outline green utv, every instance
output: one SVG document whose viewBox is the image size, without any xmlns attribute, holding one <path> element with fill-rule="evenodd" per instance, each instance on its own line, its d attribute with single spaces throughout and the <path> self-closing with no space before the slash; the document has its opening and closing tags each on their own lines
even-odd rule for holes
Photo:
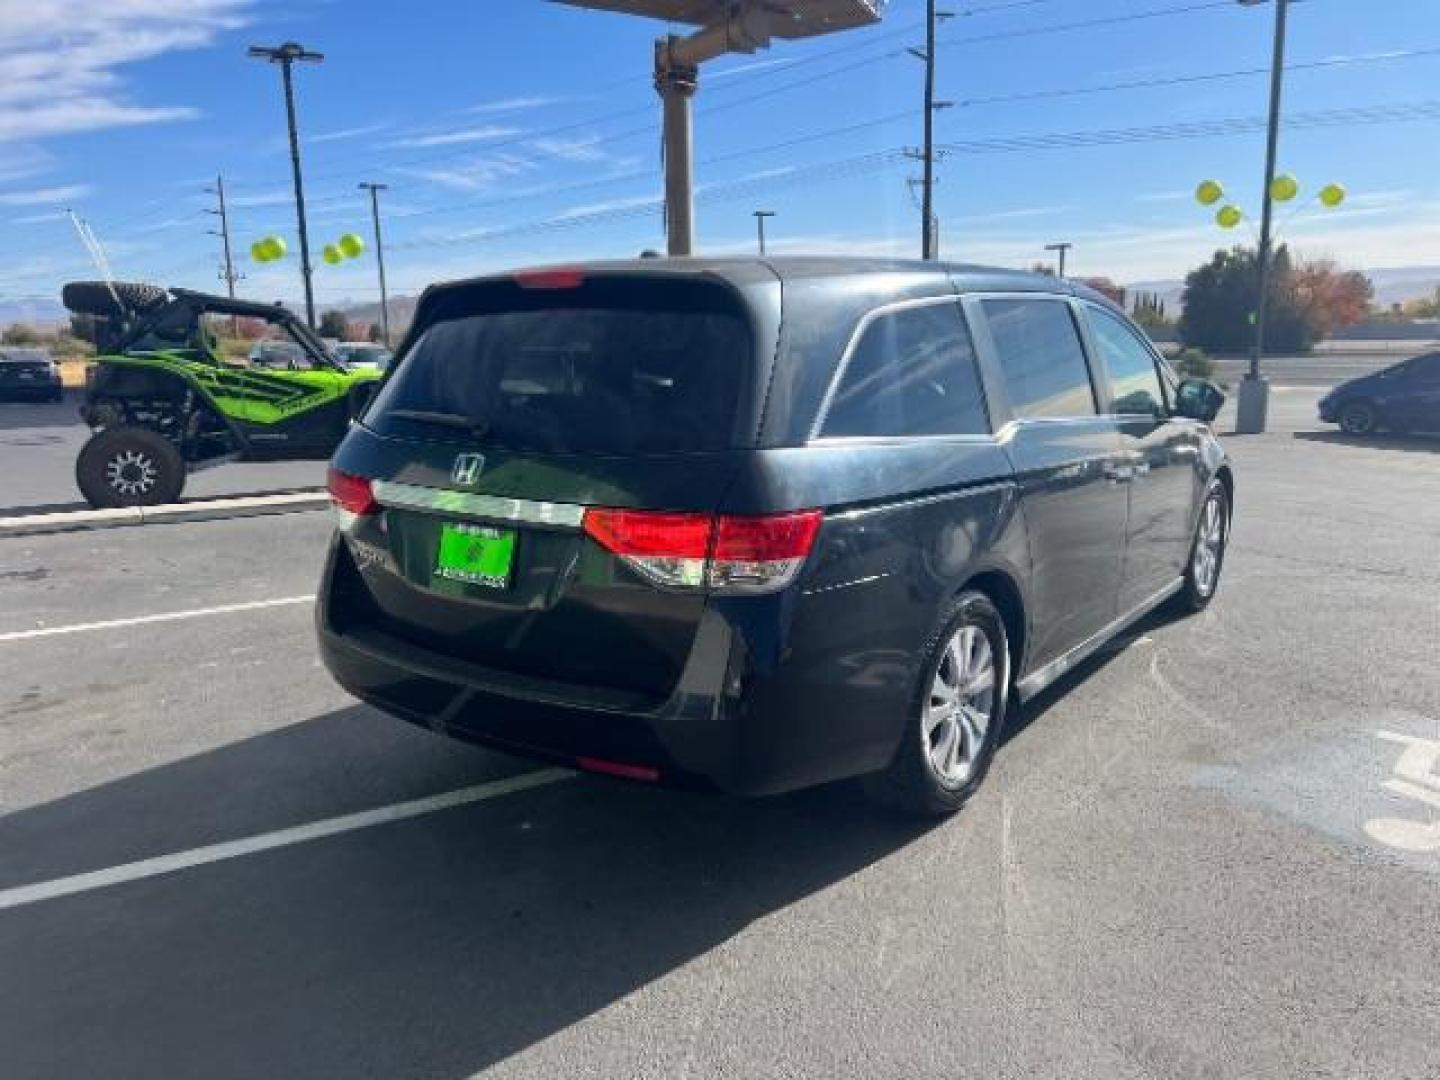
<svg viewBox="0 0 1440 1080">
<path fill-rule="evenodd" d="M 71 312 L 96 317 L 98 357 L 87 383 L 81 417 L 94 433 L 78 454 L 75 479 L 90 505 L 104 508 L 168 503 L 178 499 L 189 471 L 237 460 L 327 458 L 372 393 L 379 371 L 351 369 L 330 354 L 323 342 L 290 311 L 281 306 L 242 301 L 185 290 L 124 283 L 78 282 L 65 285 L 61 298 Z M 226 361 L 221 357 L 210 323 L 231 319 L 263 320 L 282 342 L 266 341 L 251 350 L 248 362 Z"/>
</svg>

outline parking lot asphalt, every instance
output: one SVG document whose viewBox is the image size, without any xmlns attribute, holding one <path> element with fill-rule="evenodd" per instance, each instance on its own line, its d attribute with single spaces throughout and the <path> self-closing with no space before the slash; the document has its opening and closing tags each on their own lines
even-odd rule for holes
<svg viewBox="0 0 1440 1080">
<path fill-rule="evenodd" d="M 0 482 L 0 514 L 82 508 L 86 505 L 75 483 L 75 460 L 90 433 L 77 414 L 81 398 L 73 389 L 62 403 L 0 402 L 0 461 L 5 465 Z M 208 498 L 319 487 L 325 483 L 325 462 L 319 461 L 235 463 L 190 474 L 183 498 Z"/>
<path fill-rule="evenodd" d="M 1155 616 L 1017 715 L 985 786 L 956 818 L 934 826 L 897 820 L 867 806 L 850 783 L 757 802 L 679 794 L 591 778 L 538 774 L 536 765 L 453 743 L 358 706 L 332 685 L 314 655 L 310 602 L 330 522 L 321 513 L 0 540 L 0 1076 L 11 1077 L 864 1077 L 1434 1077 L 1440 1074 L 1440 937 L 1434 930 L 1440 887 L 1440 441 L 1346 438 L 1313 423 L 1315 391 L 1276 393 L 1268 435 L 1224 440 L 1237 468 L 1237 517 L 1220 596 L 1202 617 Z"/>
</svg>

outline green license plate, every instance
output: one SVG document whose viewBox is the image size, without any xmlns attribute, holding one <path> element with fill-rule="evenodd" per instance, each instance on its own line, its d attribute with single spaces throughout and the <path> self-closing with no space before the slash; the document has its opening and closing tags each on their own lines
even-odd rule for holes
<svg viewBox="0 0 1440 1080">
<path fill-rule="evenodd" d="M 444 579 L 499 589 L 507 588 L 510 582 L 516 538 L 514 531 L 462 524 L 446 523 L 442 525 L 435 575 Z"/>
</svg>

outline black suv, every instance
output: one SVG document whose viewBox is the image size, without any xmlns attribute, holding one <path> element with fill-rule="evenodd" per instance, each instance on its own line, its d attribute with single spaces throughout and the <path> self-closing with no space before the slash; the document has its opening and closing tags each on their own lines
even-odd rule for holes
<svg viewBox="0 0 1440 1080">
<path fill-rule="evenodd" d="M 1234 480 L 1209 423 L 1224 399 L 1210 383 L 1177 379 L 1148 341 L 1111 302 L 1083 287 L 1036 275 L 932 263 L 796 257 L 765 260 L 645 259 L 466 281 L 428 289 L 386 382 L 334 456 L 330 484 L 340 523 L 328 557 L 317 615 L 322 653 L 331 673 L 353 694 L 398 716 L 465 739 L 623 777 L 759 794 L 864 774 L 877 797 L 924 813 L 952 811 L 983 777 L 1011 699 L 1033 696 L 1134 619 L 1171 597 L 1196 610 L 1214 595 L 1228 535 Z"/>
</svg>

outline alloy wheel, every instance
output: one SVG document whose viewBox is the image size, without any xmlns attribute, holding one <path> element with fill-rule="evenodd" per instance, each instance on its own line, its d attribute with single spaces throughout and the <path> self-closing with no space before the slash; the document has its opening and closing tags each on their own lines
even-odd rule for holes
<svg viewBox="0 0 1440 1080">
<path fill-rule="evenodd" d="M 947 787 L 958 787 L 972 777 L 991 728 L 997 694 L 997 666 L 995 654 L 987 634 L 977 625 L 964 625 L 957 629 L 945 648 L 932 680 L 921 727 L 925 753 L 938 780 Z"/>
<path fill-rule="evenodd" d="M 106 463 L 105 474 L 108 485 L 123 496 L 132 497 L 148 494 L 155 485 L 159 476 L 159 471 L 154 459 L 142 451 L 133 449 L 119 452 Z"/>
</svg>

